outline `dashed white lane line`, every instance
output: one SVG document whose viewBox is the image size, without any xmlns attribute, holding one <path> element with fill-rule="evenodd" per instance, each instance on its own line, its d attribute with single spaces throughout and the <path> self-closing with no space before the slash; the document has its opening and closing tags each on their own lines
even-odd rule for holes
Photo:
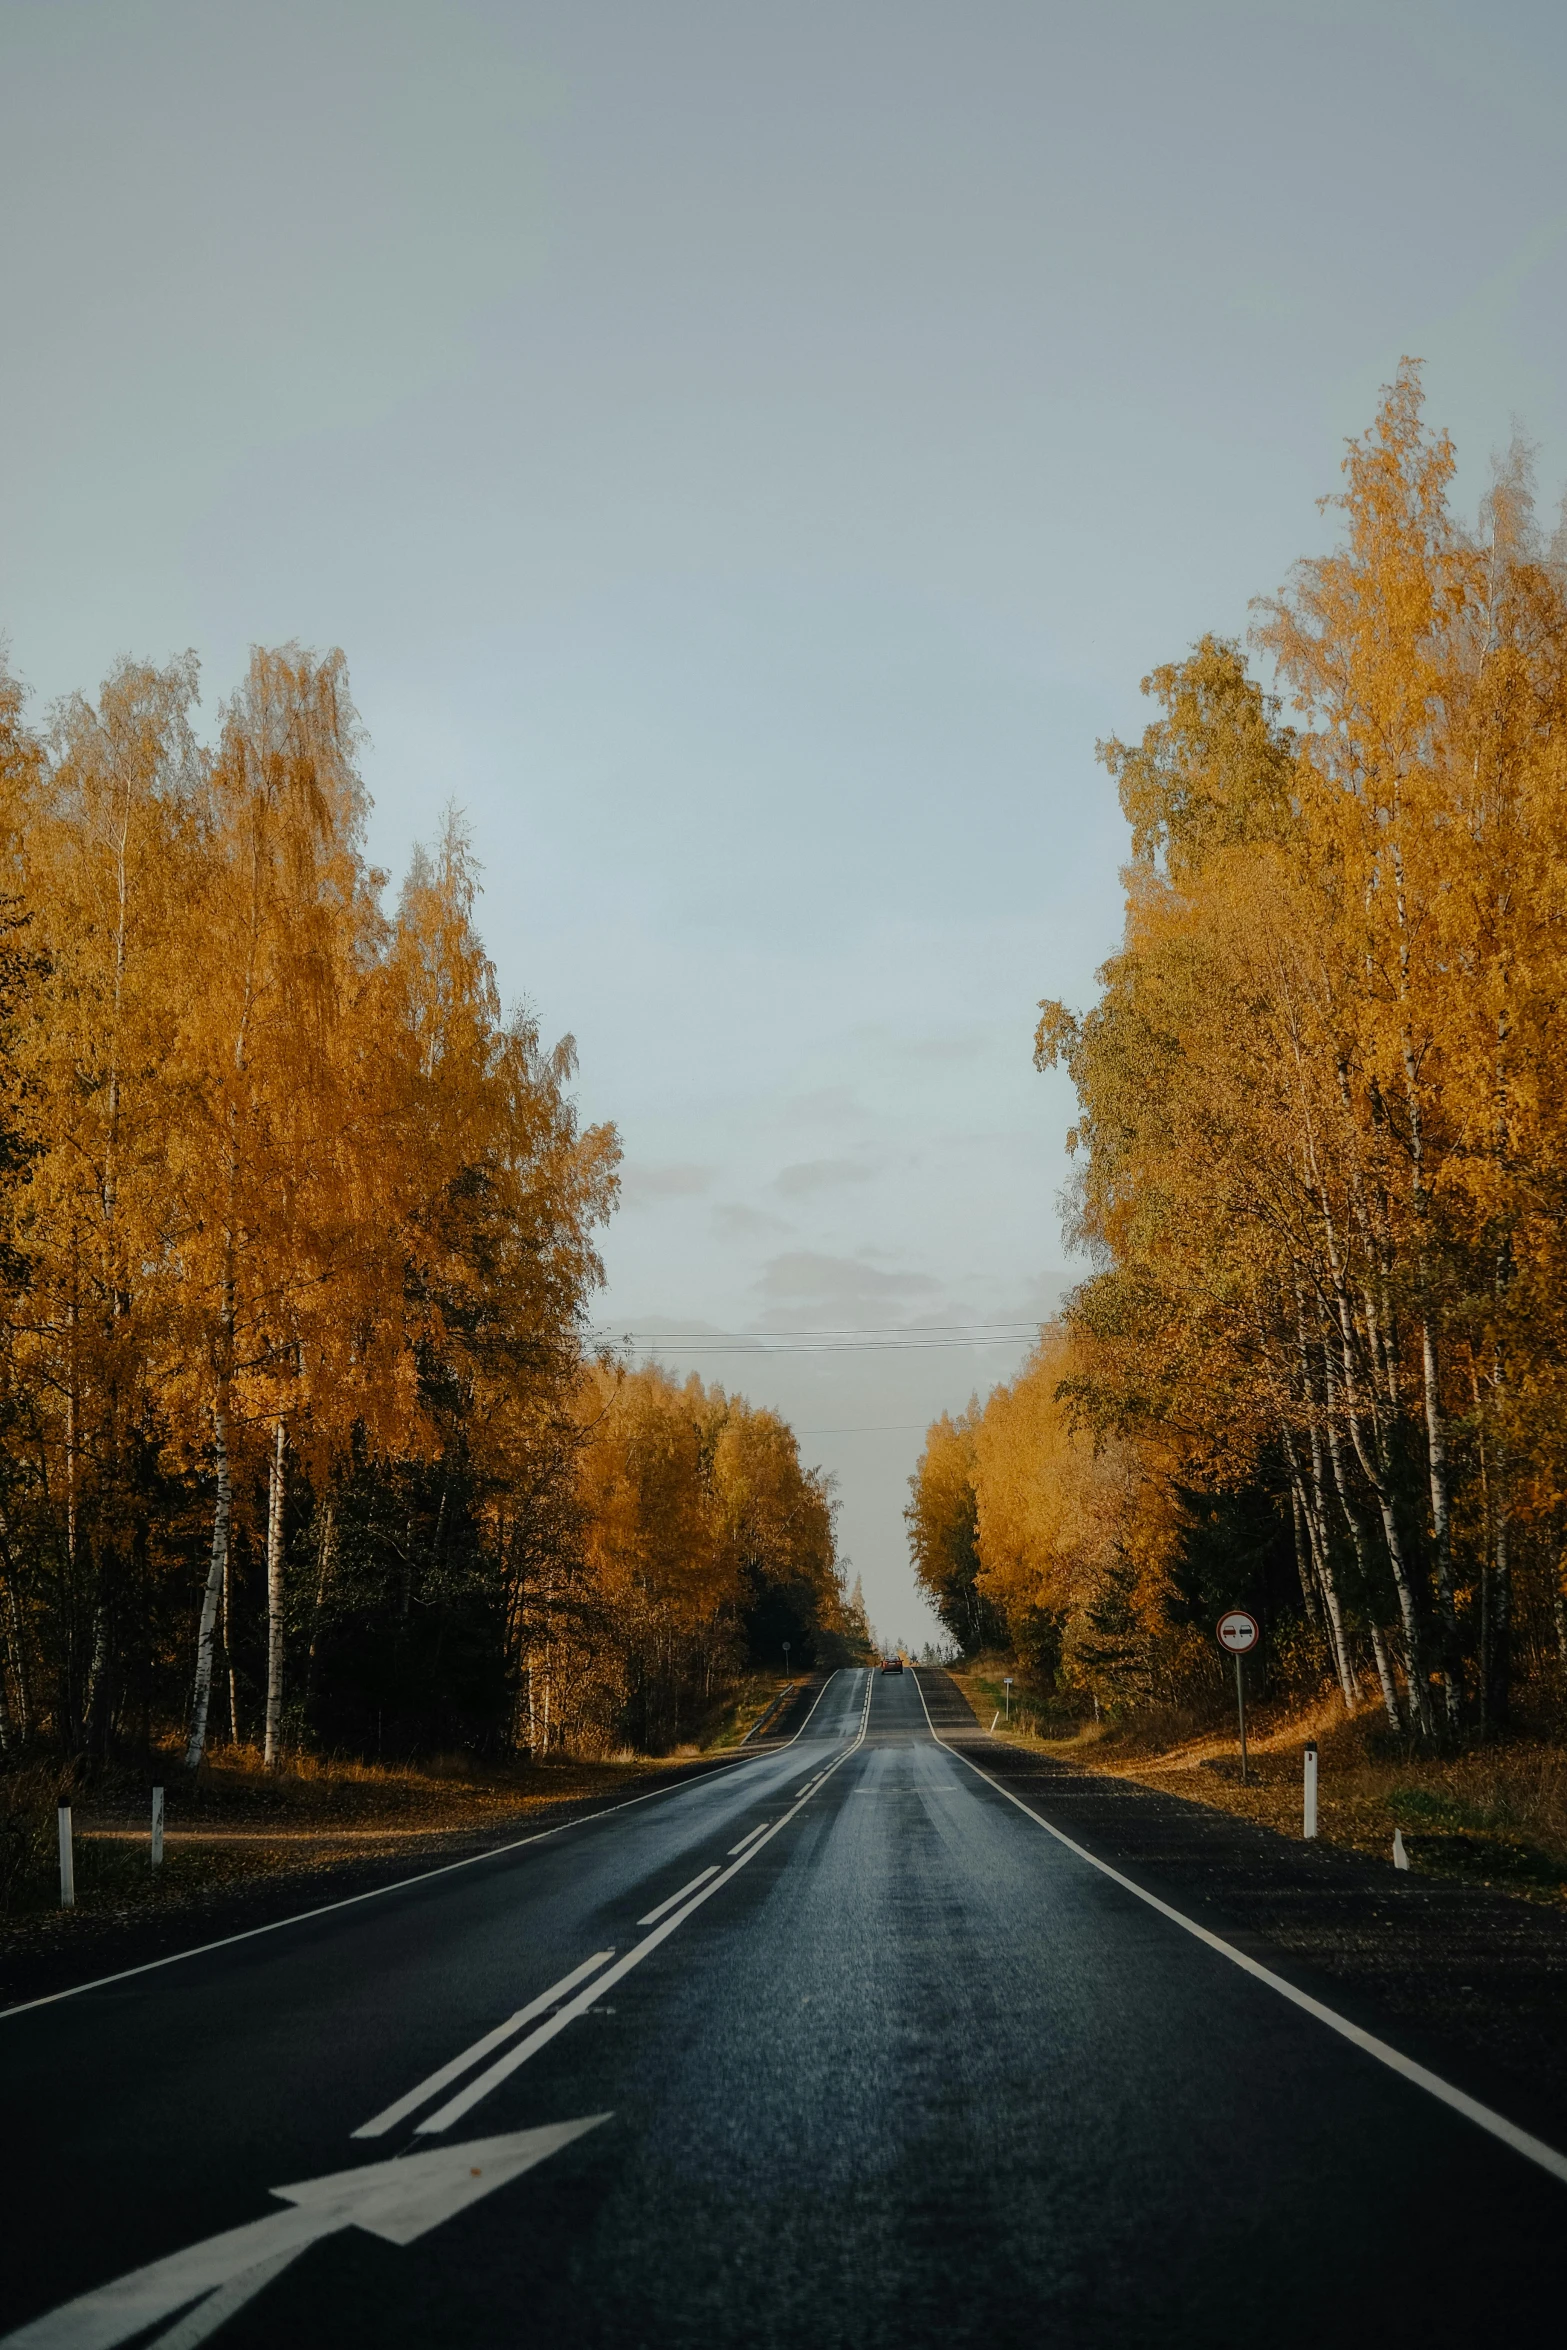
<svg viewBox="0 0 1567 2350">
<path fill-rule="evenodd" d="M 447 2129 L 597 2001 L 675 1931 L 706 1901 L 734 1879 L 797 1815 L 809 1797 L 800 1797 L 778 1820 L 758 1833 L 726 1868 L 712 1876 L 625 1955 L 554 2013 L 523 2041 L 416 2126 L 418 2135 L 435 2134 Z M 819 1785 L 831 1777 L 863 1744 L 870 1700 L 869 1688 L 856 1737 L 820 1776 Z"/>
<path fill-rule="evenodd" d="M 507 2019 L 352 2133 L 354 2139 L 371 2139 L 385 2134 L 529 2023 L 540 2016 L 614 1956 L 613 1948 L 597 1952 Z"/>
<path fill-rule="evenodd" d="M 678 1891 L 656 1906 L 637 1921 L 639 1926 L 649 1926 L 656 1923 L 708 1879 L 718 1873 L 718 1864 L 712 1864 L 701 1872 Z"/>
<path fill-rule="evenodd" d="M 1308 1994 L 1144 1888 L 1067 1836 L 970 1758 L 936 1734 L 917 1674 L 916 1681 L 932 1739 L 1067 1850 L 1193 1937 L 1397 2075 L 1415 2085 L 1563 2183 L 1567 2183 L 1567 2157 Z"/>
<path fill-rule="evenodd" d="M 763 1832 L 770 1823 L 765 1821 L 747 1833 L 736 1846 L 730 1848 L 727 1857 L 733 1858 L 745 1849 L 747 1845 Z"/>
</svg>

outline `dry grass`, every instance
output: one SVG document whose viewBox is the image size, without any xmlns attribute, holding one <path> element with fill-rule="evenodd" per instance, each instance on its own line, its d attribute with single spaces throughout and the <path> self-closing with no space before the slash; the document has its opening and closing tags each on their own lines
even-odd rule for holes
<svg viewBox="0 0 1567 2350">
<path fill-rule="evenodd" d="M 1319 1835 L 1325 1841 L 1381 1859 L 1389 1858 L 1395 1829 L 1401 1830 L 1414 1868 L 1559 1903 L 1567 1899 L 1567 1751 L 1557 1739 L 1526 1732 L 1443 1756 L 1418 1753 L 1391 1736 L 1382 1717 L 1369 1711 L 1348 1722 L 1335 1696 L 1310 1705 L 1248 1707 L 1249 1781 L 1241 1784 L 1234 1722 L 1201 1724 L 1172 1710 L 1113 1725 L 1077 1724 L 1051 1715 L 1045 1701 L 1014 1691 L 1014 1728 L 998 1725 L 996 1735 L 1070 1762 L 1246 1817 L 1294 1837 L 1302 1832 L 1302 1749 L 1314 1737 L 1319 1746 Z M 981 1668 L 954 1676 L 986 1728 L 1000 1691 L 996 1671 L 982 1662 Z"/>
<path fill-rule="evenodd" d="M 706 1751 L 724 1751 L 740 1744 L 782 1692 L 792 1687 L 803 1686 L 808 1676 L 800 1674 L 761 1673 L 747 1678 L 706 1741 Z"/>
<path fill-rule="evenodd" d="M 253 1750 L 220 1749 L 193 1779 L 172 1750 L 150 1770 L 115 1769 L 78 1781 L 44 1764 L 0 1775 L 0 1906 L 12 1919 L 58 1907 L 56 1801 L 71 1802 L 78 1910 L 85 1916 L 179 1902 L 252 1881 L 385 1857 L 411 1860 L 496 1835 L 563 1804 L 615 1794 L 652 1769 L 688 1768 L 697 1750 L 654 1762 L 633 1754 L 602 1761 L 556 1756 L 538 1764 L 489 1769 L 465 1757 L 437 1757 L 417 1767 L 390 1768 L 334 1759 L 302 1758 L 268 1774 Z M 156 1779 L 165 1787 L 165 1861 L 156 1874 L 150 1867 L 150 1788 Z"/>
<path fill-rule="evenodd" d="M 184 1770 L 182 1749 L 171 1745 L 147 1768 L 115 1767 L 85 1775 L 44 1763 L 0 1773 L 0 1911 L 13 1921 L 58 1910 L 57 1801 L 72 1803 L 77 1906 L 83 1917 L 176 1903 L 251 1882 L 385 1857 L 409 1862 L 504 1833 L 561 1804 L 615 1795 L 651 1770 L 679 1770 L 737 1746 L 777 1696 L 800 1678 L 759 1673 L 718 1705 L 700 1740 L 681 1743 L 672 1756 L 653 1758 L 628 1750 L 600 1759 L 553 1755 L 544 1762 L 485 1765 L 466 1754 L 437 1755 L 408 1766 L 376 1765 L 338 1756 L 292 1756 L 280 1771 L 266 1772 L 258 1748 L 216 1747 L 193 1778 Z M 155 1782 L 165 1789 L 165 1861 L 156 1875 L 150 1867 L 150 1789 Z"/>
</svg>

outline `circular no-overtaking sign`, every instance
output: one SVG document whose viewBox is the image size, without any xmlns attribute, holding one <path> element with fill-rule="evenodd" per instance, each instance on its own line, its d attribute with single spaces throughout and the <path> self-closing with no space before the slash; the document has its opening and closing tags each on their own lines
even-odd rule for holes
<svg viewBox="0 0 1567 2350">
<path fill-rule="evenodd" d="M 1230 1653 L 1240 1655 L 1250 1651 L 1260 1639 L 1260 1628 L 1255 1617 L 1245 1610 L 1231 1609 L 1220 1617 L 1216 1630 L 1219 1644 Z"/>
</svg>

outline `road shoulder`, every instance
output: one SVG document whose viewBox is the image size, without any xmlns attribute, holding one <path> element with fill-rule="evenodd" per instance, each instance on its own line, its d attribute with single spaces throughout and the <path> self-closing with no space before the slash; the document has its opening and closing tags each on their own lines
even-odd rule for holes
<svg viewBox="0 0 1567 2350">
<path fill-rule="evenodd" d="M 1567 2142 L 1567 1922 L 1551 1909 L 1484 1888 L 1404 1874 L 1362 1856 L 1283 1835 L 1240 1817 L 987 1736 L 954 1681 L 934 1667 L 918 1673 L 935 1732 L 1066 1836 L 1178 1910 L 1284 1976 L 1559 2146 Z"/>
</svg>

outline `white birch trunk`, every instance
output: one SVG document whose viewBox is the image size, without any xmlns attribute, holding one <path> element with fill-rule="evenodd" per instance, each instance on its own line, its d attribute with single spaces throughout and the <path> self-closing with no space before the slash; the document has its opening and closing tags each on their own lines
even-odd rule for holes
<svg viewBox="0 0 1567 2350">
<path fill-rule="evenodd" d="M 238 1746 L 237 1691 L 237 1677 L 234 1663 L 231 1630 L 232 1598 L 232 1544 L 227 1543 L 225 1551 L 221 1604 L 221 1637 L 228 1693 L 228 1736 L 230 1747 Z"/>
<path fill-rule="evenodd" d="M 1327 1383 L 1329 1456 L 1340 1507 L 1351 1535 L 1363 1589 L 1369 1594 L 1373 1583 L 1369 1567 L 1367 1536 L 1361 1517 L 1351 1498 L 1334 1407 L 1331 1354 L 1324 1347 L 1324 1366 Z M 1393 1728 L 1402 1728 L 1384 1640 L 1373 1611 L 1370 1616 L 1371 1641 L 1386 1710 Z"/>
<path fill-rule="evenodd" d="M 334 1546 L 334 1504 L 328 1499 L 324 1509 L 318 1561 L 318 1576 L 313 1608 L 302 1703 L 307 1709 L 313 1691 L 315 1662 L 320 1635 L 321 1618 L 330 1581 Z"/>
<path fill-rule="evenodd" d="M 283 1669 L 284 1620 L 283 1609 L 283 1526 L 286 1470 L 284 1422 L 280 1416 L 276 1424 L 274 1449 L 269 1482 L 267 1557 L 268 1625 L 268 1659 L 263 1768 L 274 1768 L 280 1758 Z"/>
<path fill-rule="evenodd" d="M 1303 1392 L 1308 1411 L 1310 1484 L 1308 1496 L 1296 1471 L 1295 1490 L 1305 1518 L 1318 1583 L 1322 1596 L 1333 1657 L 1347 1714 L 1354 1716 L 1358 1709 L 1358 1691 L 1328 1537 L 1322 1474 L 1321 1412 L 1312 1373 L 1303 1299 L 1298 1281 L 1295 1294 L 1297 1343 Z M 1331 1413 L 1331 1384 L 1328 1386 L 1328 1408 Z M 1294 1469 L 1293 1445 L 1289 1455 Z"/>
<path fill-rule="evenodd" d="M 186 1766 L 193 1770 L 200 1764 L 205 1750 L 214 1658 L 214 1635 L 219 1604 L 227 1574 L 232 1498 L 227 1422 L 227 1395 L 222 1391 L 214 1410 L 217 1483 L 211 1556 L 198 1630 L 196 1672 Z"/>
<path fill-rule="evenodd" d="M 1305 1511 L 1298 1480 L 1291 1469 L 1292 1522 L 1295 1556 L 1304 1609 L 1309 1627 L 1314 1634 L 1321 1629 L 1321 1617 L 1316 1585 L 1308 1550 L 1305 1529 Z"/>
<path fill-rule="evenodd" d="M 1428 1315 L 1421 1318 L 1422 1369 L 1432 1521 L 1435 1541 L 1437 1594 L 1444 1649 L 1442 1676 L 1449 1725 L 1456 1730 L 1462 1714 L 1462 1686 L 1457 1667 L 1457 1619 L 1452 1557 L 1449 1487 L 1444 1426 L 1434 1335 Z M 1423 1288 L 1427 1277 L 1423 1250 L 1419 1269 Z"/>
<path fill-rule="evenodd" d="M 1340 1350 L 1339 1368 L 1344 1388 L 1345 1414 L 1356 1456 L 1377 1504 L 1387 1554 L 1398 1597 L 1408 1663 L 1409 1699 L 1416 1725 L 1422 1737 L 1431 1738 L 1434 1727 L 1423 1665 L 1418 1606 L 1397 1523 L 1389 1471 L 1373 1403 L 1374 1447 L 1367 1443 L 1355 1378 L 1356 1338 L 1351 1304 L 1343 1280 L 1330 1220 L 1325 1217 L 1325 1233 L 1333 1275 Z"/>
<path fill-rule="evenodd" d="M 1403 1725 L 1398 1706 L 1396 1689 L 1385 1636 L 1373 1617 L 1370 1624 L 1370 1636 L 1385 1708 L 1391 1727 L 1397 1732 L 1402 1732 Z"/>
</svg>

